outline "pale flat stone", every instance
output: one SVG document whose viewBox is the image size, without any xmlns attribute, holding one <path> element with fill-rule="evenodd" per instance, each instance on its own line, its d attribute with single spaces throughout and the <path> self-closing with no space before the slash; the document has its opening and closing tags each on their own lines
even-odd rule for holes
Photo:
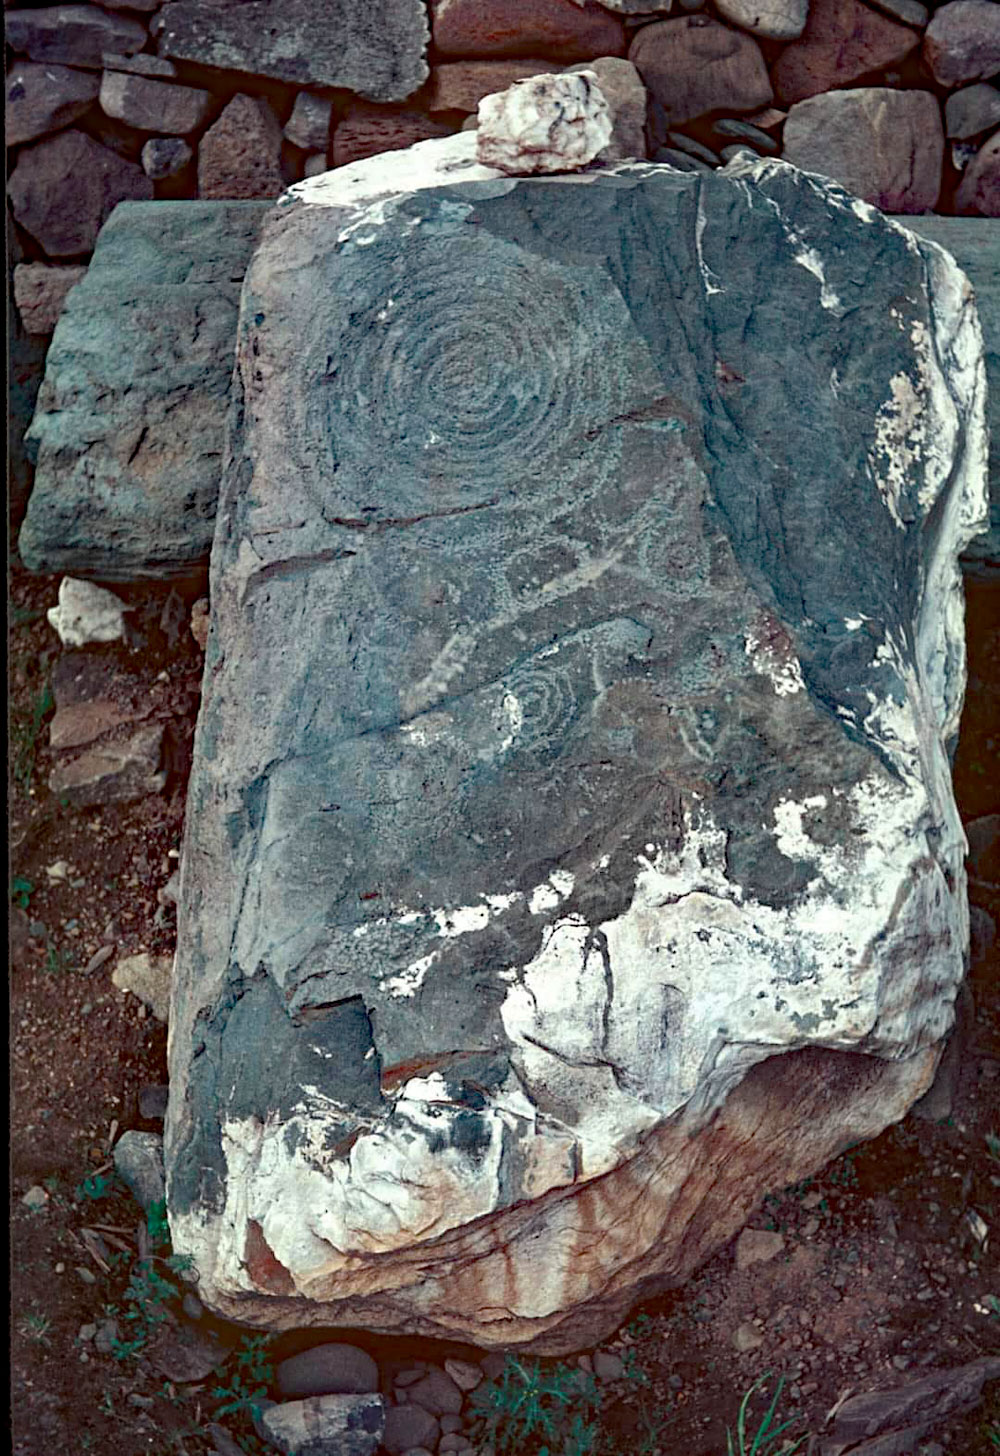
<svg viewBox="0 0 1000 1456">
<path fill-rule="evenodd" d="M 169 1021 L 173 956 L 142 953 L 118 960 L 112 975 L 112 982 L 117 988 L 131 993 L 148 1007 L 157 1020 L 165 1023 Z"/>
<path fill-rule="evenodd" d="M 789 40 L 797 38 L 805 28 L 809 7 L 809 0 L 715 0 L 715 7 L 723 18 L 750 32 L 770 39 Z"/>
<path fill-rule="evenodd" d="M 90 748 L 77 758 L 55 765 L 48 780 L 52 793 L 76 807 L 126 802 L 162 792 L 166 785 L 167 773 L 158 767 L 162 759 L 164 725 L 156 724 L 137 730 L 125 739 Z"/>
<path fill-rule="evenodd" d="M 746 1228 L 741 1233 L 735 1244 L 735 1266 L 737 1271 L 741 1272 L 757 1264 L 770 1262 L 785 1249 L 785 1239 L 779 1232 Z"/>
<path fill-rule="evenodd" d="M 874 87 L 831 91 L 793 104 L 784 127 L 782 156 L 800 168 L 832 178 L 862 199 L 892 214 L 933 212 L 939 198 L 944 152 L 944 137 L 938 101 L 931 92 Z"/>
<path fill-rule="evenodd" d="M 517 83 L 502 93 L 484 98 L 478 109 L 477 158 L 480 164 L 514 176 L 570 171 L 587 166 L 608 146 L 612 135 L 611 112 L 591 70 L 577 74 L 542 75 Z"/>
<path fill-rule="evenodd" d="M 115 594 L 90 582 L 66 576 L 60 583 L 57 606 L 48 609 L 47 617 L 64 645 L 77 647 L 92 643 L 101 643 L 122 640 L 125 635 L 125 612 L 129 609 Z"/>
<path fill-rule="evenodd" d="M 18 263 L 14 270 L 14 298 L 25 330 L 32 334 L 49 334 L 54 330 L 70 290 L 86 276 L 86 265 L 60 266 L 38 263 Z"/>
</svg>

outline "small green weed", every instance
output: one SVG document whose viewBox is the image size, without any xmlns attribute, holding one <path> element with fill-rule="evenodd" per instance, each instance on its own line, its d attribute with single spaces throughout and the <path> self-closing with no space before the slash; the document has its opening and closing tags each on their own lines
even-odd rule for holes
<svg viewBox="0 0 1000 1456">
<path fill-rule="evenodd" d="M 27 911 L 30 905 L 30 898 L 35 889 L 33 883 L 21 875 L 13 875 L 10 880 L 10 900 L 22 910 Z"/>
<path fill-rule="evenodd" d="M 52 1324 L 51 1319 L 47 1316 L 34 1312 L 26 1315 L 19 1324 L 19 1331 L 23 1337 L 32 1342 L 46 1347 L 50 1345 L 49 1334 Z"/>
<path fill-rule="evenodd" d="M 161 1262 L 171 1268 L 170 1261 L 153 1258 L 138 1261 L 132 1268 L 124 1296 L 127 1305 L 122 1318 L 130 1324 L 132 1333 L 129 1338 L 120 1338 L 113 1343 L 112 1354 L 121 1362 L 141 1353 L 157 1330 L 170 1316 L 169 1304 L 180 1299 L 180 1291 L 172 1281 L 163 1277 L 155 1266 Z M 116 1318 L 119 1312 L 110 1306 L 107 1313 Z"/>
<path fill-rule="evenodd" d="M 147 1211 L 146 1223 L 147 1231 L 154 1250 L 170 1243 L 170 1231 L 166 1211 L 166 1200 L 159 1200 L 151 1203 Z"/>
<path fill-rule="evenodd" d="M 212 1394 L 222 1402 L 216 1410 L 216 1415 L 245 1415 L 254 1421 L 259 1420 L 262 1412 L 261 1402 L 267 1397 L 267 1389 L 273 1378 L 273 1367 L 268 1357 L 269 1337 L 262 1336 L 245 1336 L 235 1356 L 236 1367 L 230 1376 L 228 1384 L 214 1387 Z"/>
<path fill-rule="evenodd" d="M 96 1173 L 86 1177 L 76 1186 L 75 1196 L 78 1201 L 87 1201 L 94 1202 L 102 1200 L 110 1194 L 115 1182 L 114 1174 Z"/>
<path fill-rule="evenodd" d="M 859 1180 L 854 1161 L 857 1154 L 849 1151 L 843 1155 L 838 1164 L 827 1174 L 828 1181 L 836 1186 L 843 1188 L 856 1189 L 859 1185 Z"/>
<path fill-rule="evenodd" d="M 44 970 L 49 974 L 65 974 L 73 970 L 73 956 L 68 947 L 57 947 L 49 940 L 46 951 Z"/>
<path fill-rule="evenodd" d="M 597 1425 L 590 1419 L 600 1403 L 594 1379 L 563 1364 L 543 1369 L 538 1361 L 523 1361 L 509 1355 L 499 1379 L 477 1389 L 471 1399 L 485 1425 L 488 1441 L 498 1453 L 515 1453 L 519 1456 L 588 1456 L 597 1447 Z"/>
<path fill-rule="evenodd" d="M 740 1404 L 735 1435 L 732 1430 L 727 1430 L 727 1456 L 777 1456 L 778 1451 L 784 1456 L 789 1456 L 803 1445 L 805 1437 L 800 1438 L 790 1445 L 778 1445 L 780 1438 L 799 1418 L 793 1417 L 776 1426 L 772 1426 L 784 1384 L 784 1377 L 779 1378 L 769 1406 L 754 1433 L 747 1430 L 750 1401 L 771 1377 L 771 1372 L 766 1372 L 745 1393 Z"/>
<path fill-rule="evenodd" d="M 47 679 L 39 688 L 33 698 L 27 712 L 12 716 L 10 728 L 11 772 L 15 783 L 27 794 L 34 774 L 38 742 L 46 716 L 55 704 Z"/>
<path fill-rule="evenodd" d="M 991 1159 L 1000 1165 L 1000 1134 L 991 1131 L 985 1135 L 985 1139 L 988 1155 Z"/>
</svg>

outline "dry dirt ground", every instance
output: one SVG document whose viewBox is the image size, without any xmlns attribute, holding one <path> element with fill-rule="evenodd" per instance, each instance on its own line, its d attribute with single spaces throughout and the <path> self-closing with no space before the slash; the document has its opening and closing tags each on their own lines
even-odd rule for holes
<svg viewBox="0 0 1000 1456">
<path fill-rule="evenodd" d="M 29 577 L 14 563 L 9 578 L 11 933 L 9 965 L 11 1048 L 11 1412 L 14 1456 L 222 1452 L 261 1452 L 241 1399 L 262 1365 L 322 1336 L 285 1336 L 256 1356 L 238 1328 L 214 1326 L 229 1361 L 193 1378 L 170 1352 L 189 1285 L 170 1261 L 163 1228 L 150 1228 L 110 1167 L 110 1148 L 124 1129 L 160 1130 L 157 1119 L 140 1115 L 140 1090 L 166 1081 L 166 1030 L 133 995 L 115 988 L 110 976 L 121 957 L 173 949 L 174 910 L 156 897 L 176 866 L 202 660 L 181 612 L 204 585 L 190 582 L 174 599 L 163 586 L 120 590 L 133 607 L 130 645 L 86 649 L 117 664 L 132 710 L 166 724 L 170 775 L 164 792 L 124 805 L 74 811 L 49 792 L 49 683 L 62 649 L 43 612 L 56 601 L 57 580 Z M 930 1367 L 949 1368 L 1000 1350 L 1000 1140 L 1000 1018 L 995 949 L 984 948 L 971 970 L 947 1094 L 927 1118 L 913 1114 L 872 1143 L 854 1148 L 801 1187 L 773 1190 L 750 1224 L 779 1231 L 785 1242 L 776 1258 L 740 1273 L 728 1247 L 682 1290 L 638 1310 L 610 1346 L 626 1358 L 627 1377 L 602 1386 L 600 1452 L 722 1456 L 744 1392 L 767 1371 L 785 1378 L 779 1409 L 816 1451 L 829 1412 L 845 1394 L 905 1383 Z M 956 769 L 957 793 L 966 820 L 1000 811 L 1000 586 L 969 585 L 971 685 Z M 1000 1449 L 1000 1383 L 992 1383 L 976 1411 L 928 1431 L 923 1449 L 949 1456 L 977 1456 Z M 383 1364 L 407 1354 L 406 1345 L 354 1334 Z M 973 883 L 972 899 L 1000 920 L 1000 890 L 988 880 Z M 104 945 L 115 949 L 98 969 L 85 969 Z"/>
</svg>

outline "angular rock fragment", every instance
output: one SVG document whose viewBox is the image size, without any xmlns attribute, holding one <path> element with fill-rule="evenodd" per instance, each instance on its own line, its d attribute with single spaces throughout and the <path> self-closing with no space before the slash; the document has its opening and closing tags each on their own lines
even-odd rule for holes
<svg viewBox="0 0 1000 1456">
<path fill-rule="evenodd" d="M 128 608 L 114 593 L 91 583 L 66 576 L 60 584 L 57 605 L 47 610 L 47 618 L 64 645 L 77 647 L 92 643 L 105 643 L 123 639 L 125 632 L 125 614 Z"/>
<path fill-rule="evenodd" d="M 20 62 L 9 71 L 6 78 L 5 133 L 6 146 L 10 147 L 30 141 L 67 125 L 88 110 L 99 90 L 99 81 L 93 74 L 60 65 Z"/>
<path fill-rule="evenodd" d="M 138 130 L 163 132 L 181 135 L 195 131 L 206 118 L 212 103 L 212 94 L 206 90 L 128 73 L 104 71 L 100 89 L 100 105 L 105 114 Z"/>
<path fill-rule="evenodd" d="M 130 55 L 142 49 L 148 38 L 146 27 L 135 19 L 113 14 L 95 5 L 67 4 L 33 9 L 10 9 L 5 11 L 5 37 L 7 45 L 15 52 L 43 62 L 61 62 L 72 66 L 101 69 L 103 52 L 119 52 Z"/>
<path fill-rule="evenodd" d="M 202 138 L 198 149 L 198 192 L 202 199 L 250 200 L 276 198 L 284 187 L 281 166 L 282 131 L 274 111 L 266 100 L 238 93 L 228 104 L 218 119 Z"/>
<path fill-rule="evenodd" d="M 303 90 L 296 96 L 291 116 L 284 129 L 284 134 L 293 144 L 306 150 L 325 151 L 329 143 L 332 120 L 332 104 L 330 100 Z"/>
<path fill-rule="evenodd" d="M 749 35 L 732 30 L 700 14 L 651 24 L 640 29 L 627 53 L 668 124 L 677 125 L 719 108 L 734 112 L 752 112 L 770 104 L 774 95 L 760 48 Z"/>
<path fill-rule="evenodd" d="M 13 278 L 15 303 L 25 329 L 28 334 L 51 334 L 64 306 L 69 291 L 86 275 L 86 265 L 56 266 L 40 263 L 20 263 L 15 266 Z"/>
<path fill-rule="evenodd" d="M 147 141 L 143 146 L 141 155 L 143 167 L 147 175 L 154 180 L 162 180 L 180 174 L 194 157 L 191 146 L 181 137 L 155 137 Z"/>
<path fill-rule="evenodd" d="M 51 346 L 28 442 L 36 457 L 34 486 L 18 544 L 29 571 L 84 573 L 116 581 L 175 576 L 207 560 L 213 530 L 240 284 L 266 205 L 255 203 L 156 202 L 120 207 L 103 229 L 86 278 L 70 294 Z"/>
<path fill-rule="evenodd" d="M 51 258 L 70 257 L 87 253 L 94 247 L 100 229 L 115 207 L 122 201 L 152 199 L 154 188 L 142 169 L 105 148 L 82 131 L 72 129 L 22 148 L 7 184 L 15 219 L 42 247 Z"/>
<path fill-rule="evenodd" d="M 944 137 L 938 100 L 931 92 L 874 87 L 826 92 L 792 105 L 783 132 L 783 158 L 802 169 L 828 176 L 864 200 L 886 212 L 899 214 L 933 212 L 939 198 L 944 154 Z"/>
<path fill-rule="evenodd" d="M 118 988 L 134 995 L 149 1008 L 157 1019 L 166 1024 L 169 1016 L 172 975 L 172 957 L 168 955 L 152 955 L 147 952 L 119 960 L 112 975 L 112 982 Z M 152 1137 L 152 1134 L 134 1134 L 135 1137 Z"/>
<path fill-rule="evenodd" d="M 168 776 L 161 768 L 164 729 L 162 724 L 155 724 L 137 730 L 124 739 L 90 748 L 77 758 L 57 764 L 49 776 L 49 786 L 54 795 L 76 808 L 130 801 L 163 792 Z M 162 1021 L 166 1019 L 166 1004 L 158 1003 L 156 1013 Z"/>
<path fill-rule="evenodd" d="M 376 1394 L 355 1395 L 345 1394 L 320 1396 L 271 1406 L 262 1413 L 261 1426 L 271 1444 L 287 1456 L 373 1456 L 379 1447 L 385 1424 L 385 1412 L 382 1397 Z"/>
<path fill-rule="evenodd" d="M 670 1286 L 736 1233 L 764 1189 L 806 1177 L 847 1142 L 876 1134 L 928 1088 L 951 1021 L 968 937 L 963 835 L 948 772 L 965 686 L 959 551 L 985 520 L 984 367 L 971 290 L 951 258 L 843 191 L 772 159 L 693 176 L 642 162 L 562 178 L 512 179 L 477 164 L 472 132 L 298 183 L 271 216 L 244 284 L 229 451 L 211 572 L 213 622 L 185 827 L 166 1141 L 173 1246 L 195 1259 L 206 1304 L 249 1323 L 356 1325 L 558 1353 L 592 1343 L 619 1321 L 638 1287 Z"/>
<path fill-rule="evenodd" d="M 113 1153 L 116 1172 L 132 1193 L 139 1205 L 145 1210 L 164 1199 L 165 1191 L 162 1135 L 128 1129 L 116 1142 Z"/>
<path fill-rule="evenodd" d="M 345 88 L 375 101 L 403 100 L 418 89 L 429 73 L 424 56 L 429 33 L 425 0 L 368 0 L 361 6 L 354 0 L 168 0 L 152 24 L 161 55 L 308 86 Z"/>
<path fill-rule="evenodd" d="M 543 75 L 515 83 L 507 91 L 484 98 L 478 107 L 477 161 L 507 174 L 527 175 L 578 170 L 593 161 L 610 143 L 612 132 L 611 112 L 591 70 L 579 74 Z"/>
</svg>

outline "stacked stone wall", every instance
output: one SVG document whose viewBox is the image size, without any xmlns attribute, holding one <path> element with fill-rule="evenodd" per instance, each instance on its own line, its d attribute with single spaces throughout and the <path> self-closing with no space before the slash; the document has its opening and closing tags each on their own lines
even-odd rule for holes
<svg viewBox="0 0 1000 1456">
<path fill-rule="evenodd" d="M 258 0 L 105 0 L 105 4 L 23 5 L 6 8 L 8 190 L 16 304 L 27 333 L 47 334 L 113 206 L 124 199 L 268 199 L 305 176 L 475 124 L 479 100 L 528 75 L 596 64 L 614 109 L 629 113 L 630 147 L 689 171 L 717 167 L 743 146 L 831 176 L 887 212 L 1000 215 L 1000 90 L 992 83 L 1000 68 L 1000 5 L 991 0 L 869 0 L 603 0 Z"/>
</svg>

